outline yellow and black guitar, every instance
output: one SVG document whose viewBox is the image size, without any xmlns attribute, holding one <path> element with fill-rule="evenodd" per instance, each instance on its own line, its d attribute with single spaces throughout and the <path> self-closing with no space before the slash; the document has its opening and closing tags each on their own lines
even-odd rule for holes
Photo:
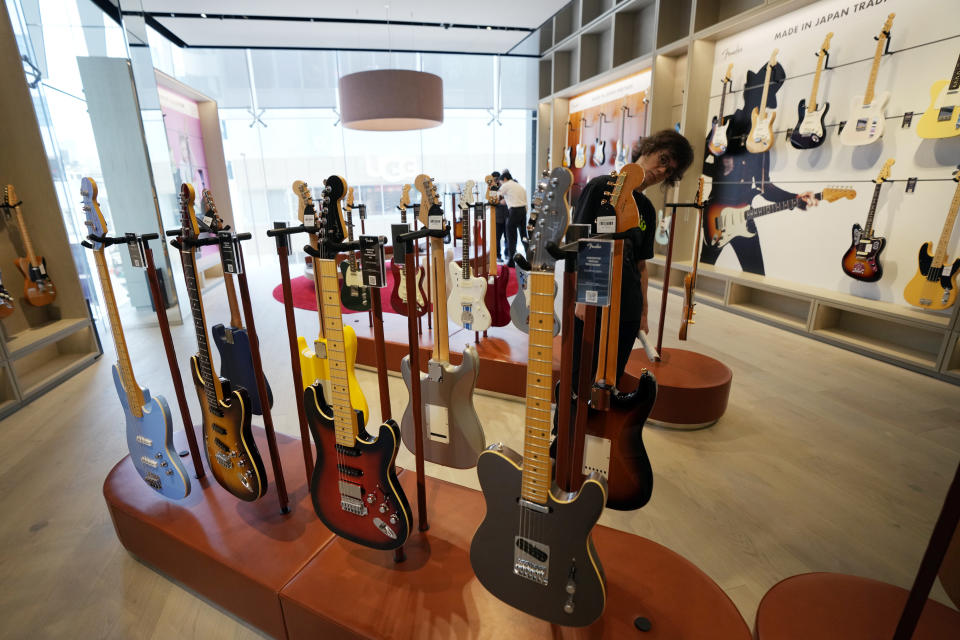
<svg viewBox="0 0 960 640">
<path fill-rule="evenodd" d="M 946 255 L 953 227 L 960 209 L 960 169 L 953 173 L 953 178 L 958 184 L 934 255 L 930 254 L 931 242 L 925 242 L 920 249 L 918 259 L 918 271 L 908 284 L 904 292 L 904 298 L 910 304 L 924 309 L 939 310 L 947 309 L 954 304 L 957 298 L 957 275 L 960 270 L 960 258 L 955 259 L 951 265 L 945 266 L 949 261 Z"/>
</svg>

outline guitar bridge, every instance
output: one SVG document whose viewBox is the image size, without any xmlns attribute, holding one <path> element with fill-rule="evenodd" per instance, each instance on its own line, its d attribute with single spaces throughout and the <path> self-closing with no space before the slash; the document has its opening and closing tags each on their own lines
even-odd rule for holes
<svg viewBox="0 0 960 640">
<path fill-rule="evenodd" d="M 516 536 L 514 554 L 514 574 L 545 586 L 548 584 L 549 568 L 549 547 L 539 544 L 520 536 Z"/>
<path fill-rule="evenodd" d="M 227 469 L 232 469 L 233 465 L 232 461 L 229 455 L 221 451 L 218 451 L 215 456 L 216 461 L 223 467 Z"/>
<path fill-rule="evenodd" d="M 160 490 L 162 489 L 162 483 L 161 479 L 158 475 L 151 472 L 152 473 L 147 473 L 144 477 L 144 479 L 147 484 L 155 489 Z"/>
</svg>

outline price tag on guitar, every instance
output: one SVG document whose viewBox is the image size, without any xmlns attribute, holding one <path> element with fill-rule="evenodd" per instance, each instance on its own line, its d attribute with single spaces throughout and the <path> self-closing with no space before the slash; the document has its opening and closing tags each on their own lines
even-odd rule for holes
<svg viewBox="0 0 960 640">
<path fill-rule="evenodd" d="M 231 274 L 238 274 L 242 273 L 242 266 L 237 258 L 236 243 L 236 236 L 230 231 L 221 231 L 217 234 L 224 271 Z"/>
<path fill-rule="evenodd" d="M 607 239 L 580 240 L 578 250 L 577 275 L 577 303 L 581 303 L 596 306 L 608 306 L 610 302 L 610 293 L 612 281 L 612 269 L 614 245 L 614 241 Z"/>
<path fill-rule="evenodd" d="M 145 268 L 145 258 L 142 246 L 136 234 L 132 233 L 126 233 L 125 237 L 131 260 L 132 266 L 136 268 Z"/>
<path fill-rule="evenodd" d="M 386 285 L 385 261 L 385 253 L 384 246 L 387 238 L 380 236 L 361 236 L 359 240 L 361 253 L 361 267 L 363 283 L 367 286 L 381 288 Z"/>
</svg>

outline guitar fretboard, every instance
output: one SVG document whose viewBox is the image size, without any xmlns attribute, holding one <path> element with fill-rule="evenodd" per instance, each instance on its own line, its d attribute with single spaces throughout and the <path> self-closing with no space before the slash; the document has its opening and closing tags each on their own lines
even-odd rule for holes
<svg viewBox="0 0 960 640">
<path fill-rule="evenodd" d="M 873 222 L 879 198 L 880 192 L 883 182 L 881 181 L 876 184 L 867 219 L 864 234 L 867 237 L 873 237 Z"/>
<path fill-rule="evenodd" d="M 884 30 L 878 37 L 875 53 L 866 91 L 864 95 L 864 105 L 868 105 L 873 102 L 875 91 L 875 85 L 880 62 L 883 54 L 887 37 L 886 33 Z"/>
<path fill-rule="evenodd" d="M 197 282 L 195 250 L 191 249 L 183 249 L 181 252 L 185 281 L 190 302 L 198 347 L 198 358 L 201 375 L 203 379 L 205 395 L 209 410 L 215 414 L 220 414 L 218 389 L 219 379 L 214 376 L 209 345 L 207 338 L 203 305 Z"/>
<path fill-rule="evenodd" d="M 722 83 L 722 89 L 721 100 L 719 108 L 719 113 L 717 125 L 722 127 L 723 121 L 725 104 L 725 100 L 727 93 L 728 87 L 731 81 L 724 79 Z"/>
<path fill-rule="evenodd" d="M 471 275 L 470 266 L 470 219 L 469 206 L 461 208 L 462 244 L 462 259 L 461 264 L 462 276 L 464 280 L 469 279 Z"/>
<path fill-rule="evenodd" d="M 956 220 L 960 206 L 960 181 L 958 185 L 951 203 L 949 212 L 940 236 L 932 264 L 931 270 L 940 269 L 946 260 L 946 254 L 952 230 Z"/>
<path fill-rule="evenodd" d="M 529 274 L 528 286 L 530 293 L 529 339 L 526 391 L 526 413 L 521 495 L 525 499 L 536 504 L 546 504 L 551 484 L 551 462 L 549 454 L 551 423 L 552 362 L 554 303 L 553 295 L 554 279 L 552 272 L 534 271 Z"/>
<path fill-rule="evenodd" d="M 949 91 L 956 91 L 960 86 L 960 56 L 959 56 L 952 76 L 949 85 Z"/>
<path fill-rule="evenodd" d="M 327 357 L 330 375 L 331 404 L 334 415 L 336 444 L 347 447 L 355 447 L 358 430 L 357 416 L 350 403 L 350 390 L 347 369 L 342 320 L 338 290 L 339 286 L 336 261 L 332 259 L 316 259 L 315 266 L 319 269 L 324 322 L 327 345 Z"/>
<path fill-rule="evenodd" d="M 817 105 L 816 98 L 822 70 L 827 50 L 821 49 L 818 59 L 817 66 L 809 100 L 807 104 L 807 111 L 816 111 Z"/>
<path fill-rule="evenodd" d="M 24 245 L 26 256 L 31 266 L 39 266 L 30 237 L 23 219 L 20 205 L 18 205 L 14 208 L 17 223 Z"/>
<path fill-rule="evenodd" d="M 746 220 L 748 220 L 792 208 L 796 207 L 801 200 L 797 197 L 760 207 L 748 209 L 744 214 Z M 822 192 L 814 194 L 815 199 L 822 200 Z"/>
</svg>

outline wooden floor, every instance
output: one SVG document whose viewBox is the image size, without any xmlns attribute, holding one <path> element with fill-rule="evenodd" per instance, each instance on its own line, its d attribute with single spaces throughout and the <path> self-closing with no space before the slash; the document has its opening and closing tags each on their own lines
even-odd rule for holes
<svg viewBox="0 0 960 640">
<path fill-rule="evenodd" d="M 808 571 L 836 571 L 866 576 L 909 588 L 960 456 L 960 388 L 700 304 L 688 346 L 725 362 L 734 371 L 729 411 L 715 427 L 690 433 L 645 428 L 645 440 L 655 472 L 654 497 L 644 509 L 631 513 L 607 512 L 600 522 L 656 540 L 690 559 L 727 591 L 751 626 L 760 597 L 781 578 Z M 113 349 L 108 332 L 102 334 L 106 356 L 56 390 L 0 423 L 0 638 L 248 638 L 262 635 L 138 562 L 122 548 L 114 535 L 100 489 L 107 471 L 126 453 L 123 419 L 110 376 Z M 269 294 L 279 279 L 277 265 L 268 263 L 251 275 L 267 373 L 276 396 L 275 422 L 281 432 L 298 434 L 282 308 Z M 128 330 L 128 340 L 138 381 L 176 404 L 156 329 Z M 520 450 L 524 406 L 518 401 L 482 395 L 474 400 L 488 437 Z M 195 348 L 189 322 L 174 328 L 183 375 L 190 388 L 185 362 Z M 216 285 L 205 298 L 210 322 L 226 321 L 224 288 Z M 475 473 L 438 468 L 428 463 L 427 473 L 477 488 Z M 376 421 L 379 417 L 375 373 L 358 372 Z M 390 377 L 393 416 L 400 416 L 406 402 L 402 380 Z M 674 347 L 680 299 L 670 296 L 666 344 Z M 301 333 L 316 333 L 316 314 L 296 312 Z M 412 456 L 404 449 L 398 462 L 412 467 Z M 652 289 L 651 309 L 659 309 L 659 290 Z M 950 603 L 937 584 L 935 599 Z M 288 475 L 305 473 L 301 467 L 285 469 Z M 194 412 L 198 406 L 191 387 L 188 392 Z"/>
</svg>

